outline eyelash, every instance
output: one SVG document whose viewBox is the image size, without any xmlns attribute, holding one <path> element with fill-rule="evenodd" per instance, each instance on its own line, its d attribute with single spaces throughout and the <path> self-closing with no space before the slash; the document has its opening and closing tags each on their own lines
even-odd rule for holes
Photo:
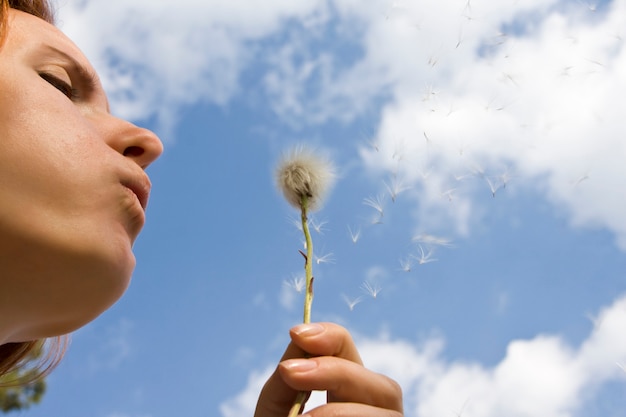
<svg viewBox="0 0 626 417">
<path fill-rule="evenodd" d="M 74 100 L 78 98 L 78 90 L 72 87 L 71 85 L 55 76 L 45 73 L 39 73 L 40 77 L 50 84 L 55 88 L 61 92 L 68 98 L 71 100 Z"/>
</svg>

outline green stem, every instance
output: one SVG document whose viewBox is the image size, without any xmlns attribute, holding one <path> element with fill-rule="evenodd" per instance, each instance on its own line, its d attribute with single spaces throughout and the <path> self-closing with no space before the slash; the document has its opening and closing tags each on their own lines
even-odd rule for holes
<svg viewBox="0 0 626 417">
<path fill-rule="evenodd" d="M 311 323 L 311 310 L 313 298 L 313 279 L 314 281 L 312 270 L 313 250 L 313 246 L 308 224 L 307 211 L 307 197 L 303 195 L 301 209 L 301 215 L 302 227 L 305 239 L 306 248 L 305 271 L 306 284 L 304 305 L 303 318 L 303 323 Z"/>
<path fill-rule="evenodd" d="M 303 317 L 303 323 L 307 324 L 311 322 L 311 310 L 313 298 L 313 281 L 314 279 L 312 270 L 313 250 L 313 246 L 308 224 L 307 212 L 308 200 L 307 196 L 302 196 L 301 205 L 301 217 L 302 227 L 305 239 L 306 250 L 305 263 L 305 275 L 306 283 L 304 304 Z M 306 401 L 310 393 L 308 392 L 302 391 L 298 393 L 290 411 L 287 417 L 296 417 L 303 408 Z"/>
</svg>

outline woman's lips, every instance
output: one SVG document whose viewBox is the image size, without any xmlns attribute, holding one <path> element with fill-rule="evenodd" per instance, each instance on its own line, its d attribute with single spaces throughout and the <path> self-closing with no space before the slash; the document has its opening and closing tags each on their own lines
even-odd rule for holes
<svg viewBox="0 0 626 417">
<path fill-rule="evenodd" d="M 150 192 L 151 188 L 151 184 L 147 176 L 144 176 L 122 181 L 122 185 L 127 188 L 131 190 L 136 196 L 142 208 L 145 210 L 147 206 Z"/>
</svg>

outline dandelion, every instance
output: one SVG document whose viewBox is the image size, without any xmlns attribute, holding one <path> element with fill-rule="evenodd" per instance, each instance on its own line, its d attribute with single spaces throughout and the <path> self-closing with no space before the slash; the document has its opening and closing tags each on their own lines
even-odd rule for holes
<svg viewBox="0 0 626 417">
<path fill-rule="evenodd" d="M 276 172 L 277 183 L 287 201 L 296 208 L 306 211 L 312 211 L 320 208 L 322 201 L 335 179 L 335 171 L 333 165 L 325 158 L 315 154 L 305 147 L 297 147 L 286 156 L 280 163 Z"/>
<path fill-rule="evenodd" d="M 304 310 L 304 323 L 310 323 L 310 311 L 312 300 L 312 285 L 313 277 L 312 273 L 313 247 L 309 227 L 308 212 L 320 208 L 325 195 L 335 179 L 335 170 L 330 161 L 302 146 L 296 148 L 283 158 L 279 164 L 276 173 L 277 183 L 285 198 L 291 205 L 300 210 L 301 226 L 305 240 L 304 246 L 307 254 L 302 253 L 305 259 L 306 292 Z"/>
<path fill-rule="evenodd" d="M 301 251 L 305 261 L 305 270 L 303 323 L 311 323 L 311 309 L 313 297 L 313 277 L 312 264 L 314 257 L 308 217 L 309 212 L 320 208 L 324 198 L 335 179 L 335 170 L 329 160 L 303 147 L 297 147 L 281 160 L 276 171 L 276 181 L 286 200 L 294 207 L 300 211 L 302 229 L 304 236 L 306 253 Z M 309 393 L 305 392 L 299 392 L 289 413 L 289 417 L 296 416 L 306 401 Z"/>
</svg>

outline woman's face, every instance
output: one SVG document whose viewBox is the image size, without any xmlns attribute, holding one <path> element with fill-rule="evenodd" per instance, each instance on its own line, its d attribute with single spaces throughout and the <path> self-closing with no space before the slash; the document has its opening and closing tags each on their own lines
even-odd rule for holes
<svg viewBox="0 0 626 417">
<path fill-rule="evenodd" d="M 143 170 L 162 153 L 162 144 L 153 133 L 116 118 L 109 113 L 107 98 L 89 62 L 72 42 L 53 26 L 29 14 L 10 10 L 7 39 L 0 49 L 0 343 L 25 340 L 66 333 L 84 325 L 101 313 L 121 296 L 128 284 L 135 262 L 131 247 L 144 223 L 144 212 L 151 183 Z"/>
</svg>

